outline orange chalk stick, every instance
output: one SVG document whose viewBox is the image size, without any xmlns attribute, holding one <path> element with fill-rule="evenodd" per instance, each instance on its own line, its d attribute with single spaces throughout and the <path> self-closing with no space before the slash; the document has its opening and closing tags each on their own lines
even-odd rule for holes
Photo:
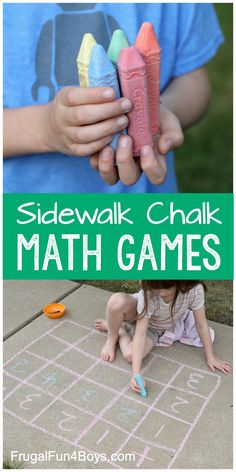
<svg viewBox="0 0 236 472">
<path fill-rule="evenodd" d="M 160 71 L 161 51 L 152 23 L 148 22 L 144 22 L 141 27 L 138 34 L 134 45 L 140 53 L 145 63 L 147 76 L 148 90 L 149 103 L 151 119 L 151 127 L 153 136 L 158 133 L 159 107 L 160 85 Z"/>
</svg>

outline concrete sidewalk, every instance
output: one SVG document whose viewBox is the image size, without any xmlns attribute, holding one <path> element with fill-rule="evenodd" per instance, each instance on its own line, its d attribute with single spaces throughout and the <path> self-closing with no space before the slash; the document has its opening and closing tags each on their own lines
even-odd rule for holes
<svg viewBox="0 0 236 472">
<path fill-rule="evenodd" d="M 6 323 L 7 338 L 4 343 L 4 458 L 11 458 L 11 450 L 27 454 L 20 458 L 16 453 L 14 458 L 18 463 L 24 461 L 24 468 L 141 468 L 160 469 L 164 468 L 195 469 L 232 469 L 232 375 L 214 374 L 207 368 L 202 349 L 185 346 L 178 343 L 169 348 L 156 348 L 143 362 L 143 373 L 148 387 L 148 397 L 144 399 L 129 390 L 130 366 L 124 362 L 119 351 L 114 363 L 108 364 L 101 361 L 99 355 L 106 336 L 93 330 L 94 318 L 104 317 L 106 304 L 111 294 L 93 287 L 66 282 L 60 286 L 61 293 L 54 293 L 50 281 L 46 282 L 43 289 L 36 284 L 33 290 L 34 300 L 39 300 L 31 311 L 21 283 L 21 291 L 18 282 L 11 283 L 11 289 L 5 292 L 5 317 L 11 318 L 10 328 Z M 232 327 L 210 322 L 216 331 L 215 352 L 219 358 L 232 362 Z M 39 314 L 40 306 L 58 298 L 66 305 L 66 315 L 56 321 Z M 30 464 L 28 454 L 41 453 L 40 462 Z M 59 455 L 49 460 L 45 455 L 45 451 L 54 451 Z M 24 306 L 25 318 L 18 307 L 18 317 L 14 316 L 15 304 L 20 307 Z M 80 463 L 76 455 L 80 454 Z M 24 281 L 26 290 L 28 282 Z"/>
</svg>

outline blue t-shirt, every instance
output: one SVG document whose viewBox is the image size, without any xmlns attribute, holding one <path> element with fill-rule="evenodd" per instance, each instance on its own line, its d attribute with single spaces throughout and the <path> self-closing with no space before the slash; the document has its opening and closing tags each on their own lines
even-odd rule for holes
<svg viewBox="0 0 236 472">
<path fill-rule="evenodd" d="M 133 44 L 142 23 L 149 20 L 153 23 L 162 51 L 161 74 L 161 92 L 165 89 L 173 78 L 189 72 L 204 65 L 212 58 L 223 41 L 223 37 L 212 5 L 201 3 L 153 3 L 89 4 L 58 3 L 21 4 L 4 4 L 4 106 L 9 108 L 46 103 L 52 99 L 60 88 L 69 85 L 78 85 L 76 62 L 77 53 L 84 33 L 91 32 L 97 41 L 107 49 L 114 29 L 120 28 L 124 30 L 130 43 Z M 177 192 L 172 153 L 167 155 L 167 176 L 165 182 L 159 186 L 152 185 L 143 173 L 137 183 L 129 187 L 119 182 L 113 186 L 105 184 L 98 173 L 90 167 L 89 159 L 64 155 L 60 153 L 51 153 L 8 158 L 4 162 L 4 192 L 91 192 L 116 193 Z"/>
</svg>

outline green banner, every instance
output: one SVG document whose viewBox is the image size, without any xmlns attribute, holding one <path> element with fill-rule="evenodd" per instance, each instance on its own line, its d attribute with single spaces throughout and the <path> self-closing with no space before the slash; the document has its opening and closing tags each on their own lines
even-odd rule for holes
<svg viewBox="0 0 236 472">
<path fill-rule="evenodd" d="M 233 194 L 112 194 L 4 194 L 4 242 L 4 279 L 104 279 L 110 280 L 121 279 L 197 279 L 222 280 L 233 279 Z"/>
</svg>

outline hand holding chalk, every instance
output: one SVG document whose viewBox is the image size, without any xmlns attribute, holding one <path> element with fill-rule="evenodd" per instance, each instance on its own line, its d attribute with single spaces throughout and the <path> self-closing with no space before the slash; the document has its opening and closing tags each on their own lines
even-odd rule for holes
<svg viewBox="0 0 236 472">
<path fill-rule="evenodd" d="M 144 383 L 140 374 L 135 374 L 137 375 L 133 376 L 130 382 L 130 383 L 132 390 L 133 390 L 138 393 L 144 398 L 148 397 L 147 396 L 147 391 L 146 391 Z"/>
<path fill-rule="evenodd" d="M 135 377 L 135 379 L 138 385 L 141 389 L 141 396 L 144 398 L 148 397 L 147 396 L 147 392 L 144 385 L 142 378 L 140 374 L 137 374 Z"/>
<path fill-rule="evenodd" d="M 106 154 L 106 160 L 103 161 L 103 150 L 97 155 L 92 157 L 93 167 L 99 169 L 100 175 L 107 184 L 113 184 L 119 180 L 126 185 L 132 185 L 137 181 L 143 171 L 150 182 L 154 185 L 159 185 L 163 183 L 165 179 L 167 171 L 166 158 L 166 154 L 170 151 L 179 147 L 183 144 L 184 136 L 178 117 L 161 103 L 159 109 L 160 137 L 153 137 L 153 147 L 149 145 L 142 146 L 140 154 L 140 159 L 133 158 L 132 147 L 132 139 L 128 136 L 121 136 L 119 140 L 116 155 L 116 159 L 117 167 L 114 166 L 114 158 L 112 149 L 109 146 L 104 149 L 109 155 Z"/>
<path fill-rule="evenodd" d="M 61 152 L 64 154 L 76 156 L 80 157 L 89 156 L 99 151 L 112 141 L 114 134 L 120 131 L 127 126 L 128 120 L 125 114 L 131 109 L 132 105 L 127 99 L 123 98 L 115 101 L 115 91 L 110 87 L 71 87 L 63 87 L 58 93 L 52 102 L 48 103 L 44 108 L 43 117 L 42 121 L 45 151 L 50 152 Z"/>
</svg>

